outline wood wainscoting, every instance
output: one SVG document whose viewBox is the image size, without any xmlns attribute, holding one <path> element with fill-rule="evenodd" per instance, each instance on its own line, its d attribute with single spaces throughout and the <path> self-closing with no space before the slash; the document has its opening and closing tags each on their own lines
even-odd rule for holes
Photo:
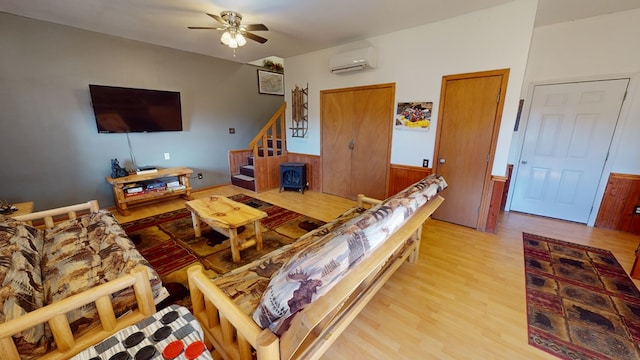
<svg viewBox="0 0 640 360">
<path fill-rule="evenodd" d="M 293 153 L 288 153 L 288 162 L 297 162 L 306 163 L 306 172 L 307 170 L 306 178 L 309 185 L 308 190 L 322 192 L 321 181 L 322 170 L 321 166 L 322 162 L 320 156 L 314 155 L 303 154 Z"/>
<path fill-rule="evenodd" d="M 432 169 L 422 167 L 401 165 L 391 164 L 389 171 L 389 180 L 388 197 L 396 194 L 410 185 L 418 181 L 432 173 Z"/>
<path fill-rule="evenodd" d="M 476 230 L 492 233 L 496 233 L 497 219 L 500 212 L 503 198 L 510 175 L 508 176 L 492 176 L 488 196 L 488 201 L 486 203 L 487 209 L 482 213 L 486 214 L 486 219 L 482 219 L 480 224 L 484 224 Z M 410 185 L 431 174 L 433 170 L 430 168 L 425 168 L 421 167 L 391 164 L 389 174 L 389 189 L 388 194 L 391 196 L 396 194 Z"/>
<path fill-rule="evenodd" d="M 636 234 L 640 234 L 640 215 L 634 214 L 635 206 L 640 205 L 640 175 L 611 173 L 609 177 L 607 185 L 595 223 L 596 227 L 618 230 Z"/>
<path fill-rule="evenodd" d="M 484 229 L 478 229 L 478 230 L 490 233 L 495 233 L 497 226 L 497 219 L 499 214 L 502 209 L 502 200 L 505 195 L 505 192 L 509 178 L 508 176 L 497 176 L 493 175 L 491 179 L 491 187 L 488 196 L 489 200 L 488 209 L 486 212 L 487 216 Z"/>
</svg>

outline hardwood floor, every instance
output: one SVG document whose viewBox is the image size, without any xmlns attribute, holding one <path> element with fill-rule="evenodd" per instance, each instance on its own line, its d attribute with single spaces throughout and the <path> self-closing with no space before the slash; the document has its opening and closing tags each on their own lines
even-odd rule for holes
<svg viewBox="0 0 640 360">
<path fill-rule="evenodd" d="M 481 233 L 472 229 L 432 219 L 424 225 L 419 264 L 406 264 L 401 267 L 325 354 L 324 359 L 558 359 L 528 345 L 526 315 L 522 232 L 528 232 L 605 249 L 612 251 L 626 271 L 630 271 L 640 236 L 621 232 L 589 227 L 579 224 L 512 212 L 500 214 L 496 234 Z M 328 221 L 353 205 L 354 201 L 306 190 L 304 194 L 290 191 L 279 193 L 277 189 L 257 194 L 231 186 L 224 186 L 195 193 L 194 197 L 204 197 L 212 194 L 229 195 L 244 193 L 280 206 Z M 184 200 L 174 200 L 131 209 L 131 216 L 124 217 L 117 215 L 119 221 L 124 222 L 183 207 Z"/>
</svg>

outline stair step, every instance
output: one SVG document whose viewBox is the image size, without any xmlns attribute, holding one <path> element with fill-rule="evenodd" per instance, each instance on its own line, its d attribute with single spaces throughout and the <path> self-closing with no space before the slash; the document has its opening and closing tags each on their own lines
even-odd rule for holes
<svg viewBox="0 0 640 360">
<path fill-rule="evenodd" d="M 234 185 L 250 190 L 255 191 L 255 179 L 252 177 L 240 174 L 238 175 L 233 175 L 231 178 L 231 183 Z"/>
<path fill-rule="evenodd" d="M 252 177 L 241 174 L 237 174 L 239 175 L 234 175 L 233 178 L 236 178 L 245 181 L 249 181 L 253 182 L 256 180 Z"/>
<path fill-rule="evenodd" d="M 240 174 L 250 177 L 254 178 L 254 170 L 255 170 L 253 165 L 246 165 L 240 167 Z"/>
<path fill-rule="evenodd" d="M 282 141 L 281 139 L 277 139 L 276 142 L 276 147 L 279 149 L 283 148 L 282 147 Z M 273 148 L 273 139 L 268 139 L 267 141 L 267 145 L 269 148 Z"/>
<path fill-rule="evenodd" d="M 264 157 L 265 153 L 264 148 L 259 148 L 258 151 L 258 155 L 262 157 L 263 155 Z M 270 156 L 273 155 L 274 155 L 274 149 L 272 148 L 267 148 L 267 151 Z M 277 155 L 281 155 L 282 153 L 282 149 L 277 149 Z"/>
<path fill-rule="evenodd" d="M 249 156 L 248 159 L 248 164 L 252 166 L 254 165 L 254 158 L 253 156 Z"/>
</svg>

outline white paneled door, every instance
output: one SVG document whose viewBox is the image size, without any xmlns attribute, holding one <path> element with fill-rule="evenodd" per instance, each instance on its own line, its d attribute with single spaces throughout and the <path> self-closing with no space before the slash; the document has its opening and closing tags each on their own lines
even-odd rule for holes
<svg viewBox="0 0 640 360">
<path fill-rule="evenodd" d="M 510 209 L 516 211 L 583 223 L 587 223 L 591 212 L 595 197 L 629 80 L 625 79 L 608 80 L 535 86 L 514 186 Z"/>
</svg>

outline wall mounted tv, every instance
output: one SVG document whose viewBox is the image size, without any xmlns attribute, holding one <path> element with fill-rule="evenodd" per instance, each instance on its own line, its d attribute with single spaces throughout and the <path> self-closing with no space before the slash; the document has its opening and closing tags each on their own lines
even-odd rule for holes
<svg viewBox="0 0 640 360">
<path fill-rule="evenodd" d="M 117 87 L 90 84 L 89 88 L 98 131 L 100 133 L 156 132 L 161 131 L 182 131 L 181 101 L 179 92 Z"/>
</svg>

